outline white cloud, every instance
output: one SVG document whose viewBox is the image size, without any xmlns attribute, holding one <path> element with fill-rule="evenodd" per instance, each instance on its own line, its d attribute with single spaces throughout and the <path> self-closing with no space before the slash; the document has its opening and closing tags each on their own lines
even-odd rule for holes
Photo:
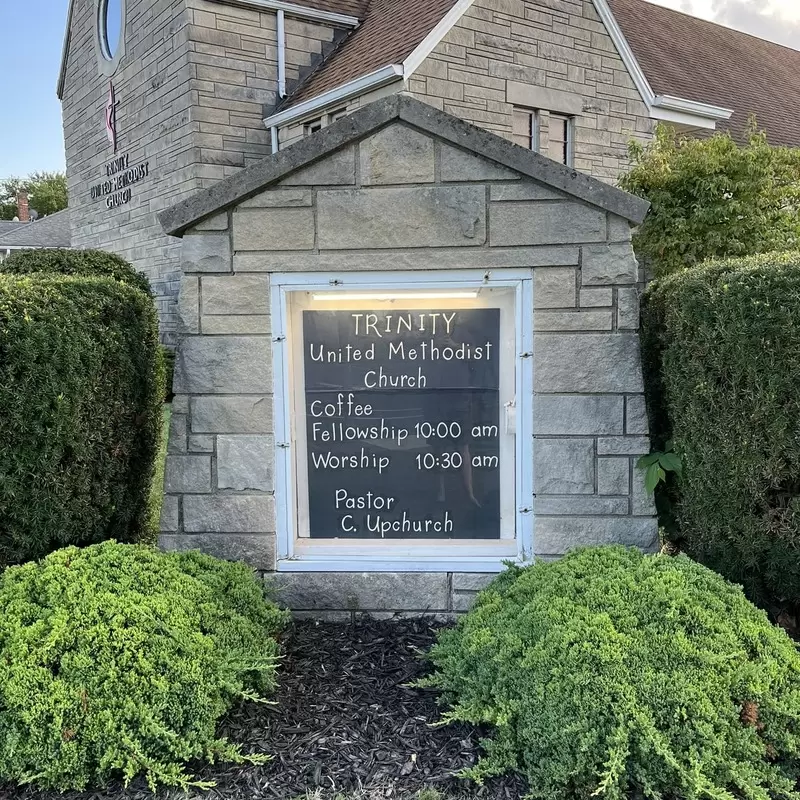
<svg viewBox="0 0 800 800">
<path fill-rule="evenodd" d="M 800 50 L 800 1 L 792 0 L 650 0 L 661 5 L 669 7 L 765 38 Z"/>
</svg>

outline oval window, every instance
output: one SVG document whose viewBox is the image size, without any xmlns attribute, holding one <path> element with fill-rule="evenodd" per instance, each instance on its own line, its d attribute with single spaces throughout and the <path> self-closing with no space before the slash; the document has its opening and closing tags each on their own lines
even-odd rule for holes
<svg viewBox="0 0 800 800">
<path fill-rule="evenodd" d="M 112 60 L 116 57 L 122 35 L 123 23 L 122 14 L 123 16 L 122 0 L 101 0 L 99 20 L 100 26 L 100 38 L 104 53 L 108 60 Z"/>
</svg>

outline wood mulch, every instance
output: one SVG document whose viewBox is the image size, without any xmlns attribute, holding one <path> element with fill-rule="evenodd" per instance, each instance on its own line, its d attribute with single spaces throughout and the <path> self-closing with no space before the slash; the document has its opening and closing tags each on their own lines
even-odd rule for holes
<svg viewBox="0 0 800 800">
<path fill-rule="evenodd" d="M 223 720 L 221 732 L 248 752 L 269 753 L 274 759 L 264 766 L 234 765 L 197 766 L 196 778 L 217 783 L 210 791 L 190 790 L 188 797 L 215 800 L 291 800 L 308 795 L 324 800 L 361 789 L 367 797 L 411 800 L 422 788 L 435 789 L 448 798 L 479 798 L 483 800 L 517 800 L 525 795 L 524 785 L 515 777 L 494 780 L 482 788 L 455 778 L 453 773 L 476 762 L 480 749 L 480 732 L 467 725 L 431 726 L 440 716 L 434 693 L 406 686 L 428 670 L 419 657 L 434 641 L 438 624 L 424 619 L 381 621 L 362 618 L 350 624 L 297 621 L 286 635 L 279 690 L 274 705 L 244 704 Z M 139 780 L 124 790 L 120 785 L 101 791 L 54 793 L 0 787 L 0 800 L 155 800 L 144 784 Z M 156 800 L 187 800 L 186 792 L 166 789 L 158 791 Z"/>
</svg>

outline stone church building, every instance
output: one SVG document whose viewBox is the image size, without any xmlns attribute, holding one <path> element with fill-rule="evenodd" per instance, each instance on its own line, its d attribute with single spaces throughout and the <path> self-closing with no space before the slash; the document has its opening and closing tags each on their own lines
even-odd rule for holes
<svg viewBox="0 0 800 800">
<path fill-rule="evenodd" d="M 58 93 L 62 99 L 73 247 L 102 247 L 119 253 L 149 275 L 159 300 L 164 340 L 175 343 L 179 244 L 164 235 L 155 217 L 165 208 L 316 131 L 380 96 L 401 92 L 609 183 L 626 168 L 628 141 L 649 139 L 655 122 L 665 121 L 687 130 L 742 129 L 753 112 L 781 144 L 800 144 L 796 113 L 800 108 L 800 53 L 639 0 L 177 0 L 71 0 Z"/>
<path fill-rule="evenodd" d="M 71 0 L 59 92 L 63 106 L 73 246 L 115 250 L 149 275 L 157 297 L 165 341 L 178 347 L 161 542 L 172 550 L 198 547 L 274 574 L 286 603 L 299 612 L 458 612 L 505 562 L 554 557 L 577 545 L 619 542 L 649 549 L 657 546 L 657 522 L 635 461 L 650 450 L 638 344 L 638 267 L 631 248 L 631 228 L 644 220 L 648 204 L 615 188 L 631 139 L 648 140 L 658 120 L 688 131 L 742 130 L 748 116 L 707 85 L 705 99 L 661 69 L 637 20 L 653 6 L 637 0 Z"/>
</svg>

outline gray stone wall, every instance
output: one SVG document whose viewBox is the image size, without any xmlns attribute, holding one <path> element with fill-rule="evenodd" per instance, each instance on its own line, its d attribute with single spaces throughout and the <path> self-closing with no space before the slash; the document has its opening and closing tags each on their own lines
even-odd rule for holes
<svg viewBox="0 0 800 800">
<path fill-rule="evenodd" d="M 96 0 L 77 0 L 72 19 L 71 38 L 62 103 L 73 247 L 98 248 L 118 253 L 148 275 L 154 288 L 161 320 L 162 338 L 172 345 L 176 340 L 177 312 L 175 303 L 180 277 L 180 241 L 164 235 L 156 215 L 171 205 L 271 153 L 270 136 L 263 123 L 265 110 L 274 105 L 277 91 L 276 14 L 203 0 L 127 0 L 125 51 L 113 75 L 99 60 L 95 44 Z M 104 198 L 92 199 L 91 188 L 106 179 L 106 166 L 115 156 L 107 137 L 104 116 L 111 80 L 117 93 L 118 155 L 128 154 L 131 166 L 148 162 L 148 175 L 132 187 L 130 202 L 109 211 Z M 335 28 L 286 16 L 287 80 L 296 82 L 337 36 Z"/>
<path fill-rule="evenodd" d="M 276 104 L 278 80 L 276 14 L 274 10 L 261 10 L 205 0 L 187 0 L 191 21 L 189 32 L 192 81 L 187 88 L 193 95 L 193 115 L 198 176 L 202 186 L 207 186 L 245 166 L 271 154 L 271 137 L 263 122 L 266 112 Z M 287 86 L 295 85 L 332 45 L 337 35 L 337 28 L 287 15 L 285 19 Z"/>
<path fill-rule="evenodd" d="M 647 141 L 652 137 L 653 121 L 591 0 L 477 0 L 409 80 L 408 89 L 413 96 L 472 123 L 511 140 L 513 106 L 569 115 L 575 119 L 574 167 L 580 171 L 614 184 L 629 165 L 627 150 L 630 139 Z M 548 133 L 548 113 L 541 116 L 541 139 L 544 147 Z"/>
<path fill-rule="evenodd" d="M 398 122 L 293 173 L 235 207 L 212 216 L 186 233 L 183 246 L 180 309 L 181 345 L 178 352 L 161 542 L 168 549 L 200 548 L 224 557 L 242 558 L 267 573 L 275 568 L 275 510 L 272 349 L 269 293 L 270 273 L 408 270 L 529 268 L 534 281 L 535 371 L 534 375 L 535 554 L 549 559 L 574 546 L 618 542 L 651 549 L 657 543 L 657 525 L 635 459 L 649 450 L 638 345 L 637 274 L 628 221 Z M 487 576 L 424 573 L 278 574 L 274 577 L 287 604 L 301 612 L 457 612 L 465 609 Z"/>
<path fill-rule="evenodd" d="M 179 254 L 180 242 L 164 235 L 157 220 L 159 211 L 199 189 L 194 174 L 194 145 L 191 126 L 191 95 L 185 90 L 190 77 L 188 23 L 183 0 L 127 0 L 126 50 L 115 73 L 110 77 L 100 68 L 95 42 L 96 0 L 77 0 L 72 20 L 71 37 L 62 105 L 73 247 L 100 248 L 120 254 L 149 276 L 156 295 L 165 341 L 175 341 L 174 301 L 180 276 Z M 117 100 L 118 155 L 128 154 L 131 166 L 149 161 L 148 176 L 132 186 L 130 203 L 108 210 L 104 197 L 92 199 L 91 188 L 107 179 L 106 166 L 115 156 L 107 136 L 104 117 L 111 80 L 115 85 Z"/>
</svg>

